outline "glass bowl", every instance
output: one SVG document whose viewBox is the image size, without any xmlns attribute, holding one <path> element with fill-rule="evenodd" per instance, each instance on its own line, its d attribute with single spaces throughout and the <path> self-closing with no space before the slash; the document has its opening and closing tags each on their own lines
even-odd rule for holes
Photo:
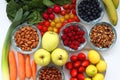
<svg viewBox="0 0 120 80">
<path fill-rule="evenodd" d="M 67 23 L 69 24 L 64 25 L 60 31 L 59 38 L 60 36 L 61 44 L 63 47 L 64 48 L 68 51 L 72 52 L 81 50 L 82 49 L 86 46 L 87 42 L 88 33 L 86 28 L 82 25 L 80 23 L 74 22 L 70 22 L 72 23 Z M 74 27 L 75 25 L 79 27 L 79 29 L 84 31 L 86 33 L 84 34 L 85 42 L 83 43 L 81 43 L 77 50 L 75 50 L 67 46 L 65 46 L 61 37 L 63 34 L 63 30 L 68 27 L 73 25 Z"/>
<path fill-rule="evenodd" d="M 23 54 L 29 54 L 33 53 L 40 47 L 41 39 L 41 35 L 40 31 L 36 28 L 36 26 L 29 24 L 25 23 L 23 24 L 22 24 L 16 27 L 12 33 L 12 41 L 11 39 L 12 43 L 11 41 L 13 47 L 16 51 L 21 52 Z M 27 51 L 23 50 L 19 47 L 17 46 L 15 41 L 14 36 L 16 32 L 17 31 L 21 28 L 25 26 L 29 26 L 35 29 L 37 32 L 39 39 L 38 43 L 36 47 L 37 48 L 32 48 L 32 50 L 31 51 Z"/>
<path fill-rule="evenodd" d="M 62 72 L 62 68 L 53 64 L 49 64 L 48 66 L 41 67 L 37 72 L 36 76 L 36 80 L 39 80 L 39 78 L 41 70 L 42 70 L 48 67 L 54 67 L 60 71 L 62 78 L 62 80 L 65 80 L 65 76 L 63 70 Z"/>
<path fill-rule="evenodd" d="M 116 42 L 117 36 L 117 34 L 115 28 L 110 24 L 106 22 L 102 22 L 95 24 L 90 30 L 89 35 L 89 39 L 88 39 L 90 44 L 92 48 L 97 50 L 100 51 L 106 51 L 112 48 Z M 98 25 L 102 25 L 100 24 L 105 25 L 106 25 L 112 28 L 112 32 L 114 33 L 114 38 L 112 44 L 107 48 L 100 48 L 94 45 L 91 41 L 90 34 L 93 28 L 97 26 Z"/>
<path fill-rule="evenodd" d="M 103 17 L 104 15 L 104 6 L 102 1 L 100 0 L 98 0 L 100 4 L 100 6 L 102 10 L 100 17 L 96 19 L 89 22 L 88 22 L 81 18 L 82 17 L 78 15 L 78 5 L 79 5 L 81 1 L 84 1 L 82 0 L 77 0 L 76 7 L 76 13 L 78 17 L 81 21 L 82 22 L 89 25 L 94 25 L 94 24 L 99 22 Z"/>
</svg>

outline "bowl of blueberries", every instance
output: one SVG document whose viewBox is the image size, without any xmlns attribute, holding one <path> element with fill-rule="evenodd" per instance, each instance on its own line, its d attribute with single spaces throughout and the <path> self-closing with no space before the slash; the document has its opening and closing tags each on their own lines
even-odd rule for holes
<svg viewBox="0 0 120 80">
<path fill-rule="evenodd" d="M 76 11 L 77 15 L 81 21 L 82 22 L 86 24 L 94 24 L 98 22 L 103 18 L 104 14 L 104 6 L 101 0 L 77 0 Z"/>
</svg>

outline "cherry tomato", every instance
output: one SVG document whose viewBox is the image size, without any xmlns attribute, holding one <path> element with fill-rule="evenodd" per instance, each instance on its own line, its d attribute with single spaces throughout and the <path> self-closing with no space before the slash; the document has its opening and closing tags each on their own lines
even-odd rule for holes
<svg viewBox="0 0 120 80">
<path fill-rule="evenodd" d="M 75 15 L 74 18 L 75 21 L 80 22 L 79 18 Z"/>
<path fill-rule="evenodd" d="M 42 30 L 44 32 L 45 32 L 49 29 L 48 28 L 44 26 Z"/>
<path fill-rule="evenodd" d="M 74 62 L 78 60 L 77 55 L 72 55 L 70 58 L 71 61 Z"/>
<path fill-rule="evenodd" d="M 68 19 L 68 22 L 73 22 L 73 19 L 69 18 L 71 19 Z"/>
<path fill-rule="evenodd" d="M 69 10 L 72 10 L 73 9 L 73 5 L 71 4 L 67 5 L 69 6 Z"/>
<path fill-rule="evenodd" d="M 71 71 L 70 69 L 70 74 L 72 77 L 76 77 L 78 73 L 77 70 L 78 69 L 72 69 Z"/>
<path fill-rule="evenodd" d="M 76 68 L 80 67 L 81 63 L 80 61 L 77 61 L 73 63 L 74 68 Z"/>
<path fill-rule="evenodd" d="M 66 14 L 66 10 L 62 10 L 61 13 L 62 17 L 63 16 Z"/>
<path fill-rule="evenodd" d="M 84 53 L 80 52 L 78 55 L 78 59 L 84 61 L 82 60 L 86 60 L 86 55 Z"/>
<path fill-rule="evenodd" d="M 41 32 L 42 29 L 44 27 L 38 24 L 37 27 Z"/>
<path fill-rule="evenodd" d="M 63 10 L 64 8 L 65 10 L 69 9 L 69 5 L 68 4 L 64 4 L 63 6 Z"/>
<path fill-rule="evenodd" d="M 81 65 L 84 67 L 86 67 L 90 64 L 89 60 L 84 60 Z"/>
<path fill-rule="evenodd" d="M 73 68 L 72 62 L 67 62 L 65 65 L 66 68 L 70 70 L 71 69 Z"/>
<path fill-rule="evenodd" d="M 76 10 L 74 9 L 73 8 L 72 12 L 75 16 L 76 14 Z"/>
<path fill-rule="evenodd" d="M 72 0 L 72 4 L 76 4 L 76 0 Z"/>
<path fill-rule="evenodd" d="M 73 77 L 71 78 L 69 79 L 71 80 L 79 80 L 77 78 Z"/>
<path fill-rule="evenodd" d="M 50 22 L 49 21 L 45 21 L 44 24 L 47 28 L 48 27 L 50 26 Z"/>
<path fill-rule="evenodd" d="M 42 37 L 44 34 L 44 32 L 41 32 Z"/>
<path fill-rule="evenodd" d="M 82 66 L 81 65 L 78 69 L 78 72 L 83 73 L 85 70 L 86 69 Z"/>
<path fill-rule="evenodd" d="M 77 77 L 79 80 L 84 80 L 84 74 L 78 74 Z"/>
<path fill-rule="evenodd" d="M 68 8 L 68 10 L 66 10 L 66 13 L 69 14 L 71 12 Z"/>
</svg>

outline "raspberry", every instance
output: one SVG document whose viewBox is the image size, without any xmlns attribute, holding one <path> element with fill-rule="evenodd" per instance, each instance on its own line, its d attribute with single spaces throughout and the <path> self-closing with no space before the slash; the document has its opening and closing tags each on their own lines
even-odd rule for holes
<svg viewBox="0 0 120 80">
<path fill-rule="evenodd" d="M 66 35 L 64 33 L 61 38 L 62 38 L 63 42 L 66 38 Z"/>
<path fill-rule="evenodd" d="M 66 27 L 63 31 L 63 33 L 67 34 L 69 31 L 68 27 L 67 29 Z"/>
<path fill-rule="evenodd" d="M 68 44 L 68 40 L 66 40 L 63 42 L 66 47 Z"/>
<path fill-rule="evenodd" d="M 81 43 L 84 43 L 85 42 L 85 38 L 83 38 L 85 37 L 81 38 Z"/>
</svg>

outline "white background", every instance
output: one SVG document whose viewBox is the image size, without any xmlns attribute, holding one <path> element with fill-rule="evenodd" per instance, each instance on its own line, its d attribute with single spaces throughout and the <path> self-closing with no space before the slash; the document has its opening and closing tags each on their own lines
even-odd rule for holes
<svg viewBox="0 0 120 80">
<path fill-rule="evenodd" d="M 105 80 L 119 80 L 120 78 L 120 20 L 119 22 L 120 18 L 120 5 L 117 11 L 119 13 L 118 15 L 119 17 L 118 24 L 115 28 L 117 32 L 117 41 L 113 48 L 105 52 L 101 52 L 101 54 L 104 58 L 106 61 L 108 66 L 105 78 Z M 2 55 L 1 57 L 3 44 L 8 28 L 9 27 L 11 23 L 8 19 L 6 13 L 6 4 L 5 0 L 0 0 L 0 80 L 2 80 L 1 77 L 1 59 Z M 108 18 L 106 14 L 106 12 L 102 21 L 104 21 L 109 22 Z M 87 26 L 86 24 L 86 26 L 88 29 L 89 31 L 90 26 Z"/>
</svg>

